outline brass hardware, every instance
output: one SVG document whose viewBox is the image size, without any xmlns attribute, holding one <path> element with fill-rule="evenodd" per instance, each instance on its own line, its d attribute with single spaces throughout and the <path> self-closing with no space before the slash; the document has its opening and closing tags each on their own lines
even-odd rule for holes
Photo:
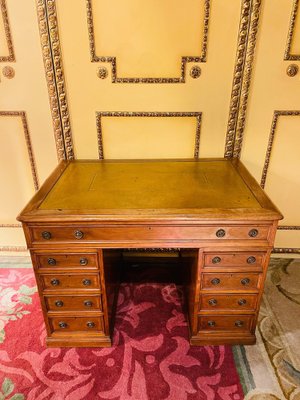
<svg viewBox="0 0 300 400">
<path fill-rule="evenodd" d="M 250 264 L 254 264 L 256 262 L 256 258 L 253 256 L 251 256 L 247 258 L 247 263 Z"/>
<path fill-rule="evenodd" d="M 248 285 L 250 283 L 250 279 L 248 278 L 244 278 L 241 280 L 241 284 L 244 285 Z"/>
<path fill-rule="evenodd" d="M 286 72 L 289 77 L 293 77 L 297 75 L 299 69 L 298 65 L 294 64 L 290 64 L 287 68 Z"/>
<path fill-rule="evenodd" d="M 50 265 L 55 266 L 56 264 L 56 260 L 53 258 L 48 258 L 47 263 L 48 261 L 48 265 Z"/>
<path fill-rule="evenodd" d="M 221 258 L 217 256 L 213 258 L 212 261 L 213 264 L 216 264 L 221 262 Z"/>
<path fill-rule="evenodd" d="M 216 236 L 219 238 L 224 237 L 226 233 L 224 229 L 219 229 L 218 231 L 217 229 Z"/>
<path fill-rule="evenodd" d="M 58 286 L 60 283 L 61 282 L 57 279 L 55 278 L 51 280 L 51 285 L 54 286 Z"/>
<path fill-rule="evenodd" d="M 105 67 L 101 67 L 100 68 L 99 67 L 97 71 L 97 75 L 100 79 L 104 79 L 107 78 L 108 74 L 108 72 L 106 68 Z"/>
<path fill-rule="evenodd" d="M 91 280 L 89 279 L 84 279 L 82 282 L 84 286 L 90 286 L 91 284 Z"/>
<path fill-rule="evenodd" d="M 86 258 L 81 258 L 80 261 L 80 265 L 85 266 L 88 264 L 88 259 Z"/>
<path fill-rule="evenodd" d="M 88 322 L 87 322 L 86 326 L 89 328 L 94 328 L 95 327 L 95 323 L 90 321 Z"/>
<path fill-rule="evenodd" d="M 218 305 L 217 304 L 217 300 L 215 299 L 211 299 L 208 301 L 209 305 L 214 306 Z"/>
<path fill-rule="evenodd" d="M 84 235 L 84 233 L 82 231 L 78 230 L 76 230 L 74 234 L 75 238 L 78 239 L 82 239 Z"/>
<path fill-rule="evenodd" d="M 52 236 L 50 232 L 48 231 L 43 231 L 42 234 L 42 238 L 46 240 L 50 240 Z"/>
<path fill-rule="evenodd" d="M 244 299 L 239 299 L 238 301 L 238 305 L 240 305 L 241 306 L 246 304 L 248 302 Z"/>
<path fill-rule="evenodd" d="M 59 307 L 63 307 L 64 304 L 63 301 L 59 300 L 58 299 L 55 303 L 56 306 Z"/>
<path fill-rule="evenodd" d="M 93 305 L 92 301 L 88 300 L 84 301 L 84 306 L 89 307 L 91 307 Z"/>
<path fill-rule="evenodd" d="M 210 327 L 214 327 L 216 325 L 215 321 L 211 320 L 207 322 L 208 326 Z"/>
<path fill-rule="evenodd" d="M 235 326 L 238 327 L 242 327 L 244 324 L 244 322 L 240 320 L 236 320 L 238 321 L 235 321 Z"/>
<path fill-rule="evenodd" d="M 250 237 L 256 237 L 258 234 L 258 230 L 256 229 L 251 229 L 248 234 Z"/>
<path fill-rule="evenodd" d="M 67 328 L 68 324 L 67 326 L 67 323 L 63 322 L 59 322 L 59 327 L 63 329 L 66 328 Z"/>
<path fill-rule="evenodd" d="M 13 67 L 9 66 L 5 66 L 4 68 L 3 66 L 2 72 L 3 76 L 7 78 L 7 79 L 11 79 L 14 78 L 15 74 L 15 71 Z"/>
<path fill-rule="evenodd" d="M 201 68 L 198 66 L 193 66 L 190 71 L 190 76 L 194 79 L 196 79 L 200 77 L 201 73 Z"/>
<path fill-rule="evenodd" d="M 215 278 L 211 280 L 211 283 L 214 285 L 218 285 L 220 283 L 220 279 L 219 278 Z"/>
</svg>

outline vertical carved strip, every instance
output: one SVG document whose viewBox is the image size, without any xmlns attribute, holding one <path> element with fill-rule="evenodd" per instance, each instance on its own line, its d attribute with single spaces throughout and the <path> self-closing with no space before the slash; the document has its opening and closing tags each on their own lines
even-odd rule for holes
<svg viewBox="0 0 300 400">
<path fill-rule="evenodd" d="M 65 84 L 63 70 L 58 30 L 55 0 L 37 0 L 37 7 L 41 44 L 47 83 L 55 137 L 58 159 L 73 159 L 74 157 L 72 138 L 65 88 Z"/>
<path fill-rule="evenodd" d="M 6 2 L 5 0 L 1 0 L 0 3 L 0 8 L 3 20 L 4 26 L 5 36 L 7 44 L 9 55 L 7 56 L 0 56 L 0 62 L 6 61 L 7 62 L 12 62 L 16 61 L 14 51 L 12 39 L 10 29 L 8 15 L 7 9 Z"/>
<path fill-rule="evenodd" d="M 201 114 L 196 117 L 197 119 L 196 136 L 195 141 L 194 158 L 197 159 L 199 158 L 200 143 L 200 139 L 201 123 L 201 118 L 202 114 Z"/>
<path fill-rule="evenodd" d="M 294 0 L 293 3 L 292 11 L 291 16 L 289 28 L 287 42 L 286 48 L 284 56 L 284 60 L 300 60 L 300 55 L 294 55 L 290 54 L 293 37 L 297 14 L 299 4 L 299 0 Z"/>
<path fill-rule="evenodd" d="M 273 143 L 275 135 L 276 126 L 277 126 L 278 117 L 280 114 L 280 112 L 275 110 L 271 126 L 271 130 L 268 142 L 265 160 L 260 185 L 264 190 L 268 170 L 270 159 Z"/>
<path fill-rule="evenodd" d="M 227 158 L 235 157 L 239 157 L 242 143 L 245 120 L 250 84 L 256 39 L 258 27 L 261 0 L 243 0 L 241 14 L 235 67 L 234 72 L 232 92 L 231 96 L 229 116 L 224 156 Z M 235 145 L 236 139 L 238 143 Z"/>
</svg>

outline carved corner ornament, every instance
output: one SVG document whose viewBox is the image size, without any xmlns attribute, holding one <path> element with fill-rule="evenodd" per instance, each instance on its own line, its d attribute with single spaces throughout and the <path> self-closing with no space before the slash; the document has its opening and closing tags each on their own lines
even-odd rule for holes
<svg viewBox="0 0 300 400">
<path fill-rule="evenodd" d="M 294 64 L 290 64 L 287 68 L 286 72 L 289 77 L 293 77 L 297 75 L 299 69 L 298 65 Z"/>
<path fill-rule="evenodd" d="M 3 66 L 2 72 L 3 76 L 7 78 L 7 79 L 11 79 L 14 78 L 15 74 L 15 71 L 13 67 L 9 66 L 5 66 L 4 68 Z"/>
</svg>

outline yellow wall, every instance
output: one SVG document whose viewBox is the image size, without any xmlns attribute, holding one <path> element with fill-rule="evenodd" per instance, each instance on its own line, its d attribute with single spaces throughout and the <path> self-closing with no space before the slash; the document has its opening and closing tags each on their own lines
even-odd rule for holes
<svg viewBox="0 0 300 400">
<path fill-rule="evenodd" d="M 16 225 L 15 217 L 25 203 L 61 158 L 161 158 L 184 157 L 240 157 L 286 216 L 277 235 L 276 247 L 280 251 L 300 252 L 298 201 L 300 196 L 298 147 L 300 143 L 299 128 L 299 74 L 293 77 L 288 76 L 286 70 L 290 64 L 300 64 L 299 18 L 293 11 L 296 0 L 158 0 L 115 2 L 107 0 L 2 0 L 0 24 L 0 103 L 0 152 L 2 166 L 0 176 L 3 194 L 0 204 L 0 250 L 24 250 L 24 241 L 20 227 Z M 266 152 L 271 138 L 271 151 Z"/>
</svg>

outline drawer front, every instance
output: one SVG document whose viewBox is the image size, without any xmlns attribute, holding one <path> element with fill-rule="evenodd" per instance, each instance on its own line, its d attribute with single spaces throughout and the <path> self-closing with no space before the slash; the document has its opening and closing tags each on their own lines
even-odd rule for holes
<svg viewBox="0 0 300 400">
<path fill-rule="evenodd" d="M 93 333 L 95 332 L 100 333 L 98 332 L 103 332 L 104 328 L 104 323 L 102 317 L 67 317 L 61 316 L 63 317 L 53 317 L 48 319 L 49 321 L 50 328 L 52 332 L 59 332 L 64 333 L 81 331 Z"/>
<path fill-rule="evenodd" d="M 213 311 L 226 310 L 233 310 L 243 312 L 243 310 L 254 311 L 256 307 L 257 301 L 257 295 L 253 294 L 254 295 L 244 294 L 229 294 L 223 295 L 213 293 L 215 294 L 203 294 L 200 299 L 200 311 L 205 310 Z"/>
<path fill-rule="evenodd" d="M 58 242 L 62 241 L 79 243 L 87 241 L 92 242 L 98 241 L 105 242 L 125 242 L 147 240 L 166 240 L 170 241 L 183 240 L 214 240 L 218 241 L 223 240 L 266 240 L 268 236 L 269 226 L 236 225 L 232 226 L 164 226 L 150 225 L 128 226 L 108 226 L 94 227 L 88 226 L 68 227 L 64 226 L 58 227 L 37 227 L 31 228 L 31 235 L 33 242 L 45 243 Z"/>
<path fill-rule="evenodd" d="M 100 295 L 96 296 L 91 296 L 87 295 L 81 296 L 64 296 L 57 295 L 53 296 L 44 296 L 46 306 L 49 311 L 71 311 L 75 310 L 80 311 L 86 311 L 97 310 L 102 311 L 101 299 Z"/>
<path fill-rule="evenodd" d="M 99 279 L 98 274 L 77 274 L 79 275 L 71 274 L 53 274 L 49 275 L 43 274 L 45 275 L 40 275 L 40 279 L 42 283 L 44 289 L 52 289 L 57 291 L 63 289 L 99 289 L 100 287 Z"/>
<path fill-rule="evenodd" d="M 97 259 L 97 254 L 88 254 L 83 253 L 79 254 L 58 254 L 51 253 L 47 254 L 40 254 L 36 255 L 37 263 L 38 268 L 51 268 L 55 269 L 72 267 L 70 268 L 87 268 L 96 269 L 98 268 Z"/>
<path fill-rule="evenodd" d="M 200 316 L 198 319 L 198 332 L 205 331 L 217 332 L 221 331 L 234 332 L 250 331 L 252 323 L 253 317 L 252 315 L 247 316 L 243 315 L 227 316 L 217 316 L 212 315 L 208 316 Z"/>
<path fill-rule="evenodd" d="M 259 285 L 259 279 L 261 275 L 258 273 L 248 272 L 242 273 L 217 273 L 203 273 L 202 275 L 201 286 L 203 290 L 207 289 L 214 290 L 222 290 L 226 289 L 231 290 L 249 290 L 258 289 Z"/>
<path fill-rule="evenodd" d="M 204 267 L 247 267 L 248 269 L 255 268 L 262 268 L 263 260 L 263 253 L 254 253 L 256 252 L 250 253 L 224 253 L 220 252 L 220 253 L 209 254 L 205 254 L 204 259 Z"/>
</svg>

